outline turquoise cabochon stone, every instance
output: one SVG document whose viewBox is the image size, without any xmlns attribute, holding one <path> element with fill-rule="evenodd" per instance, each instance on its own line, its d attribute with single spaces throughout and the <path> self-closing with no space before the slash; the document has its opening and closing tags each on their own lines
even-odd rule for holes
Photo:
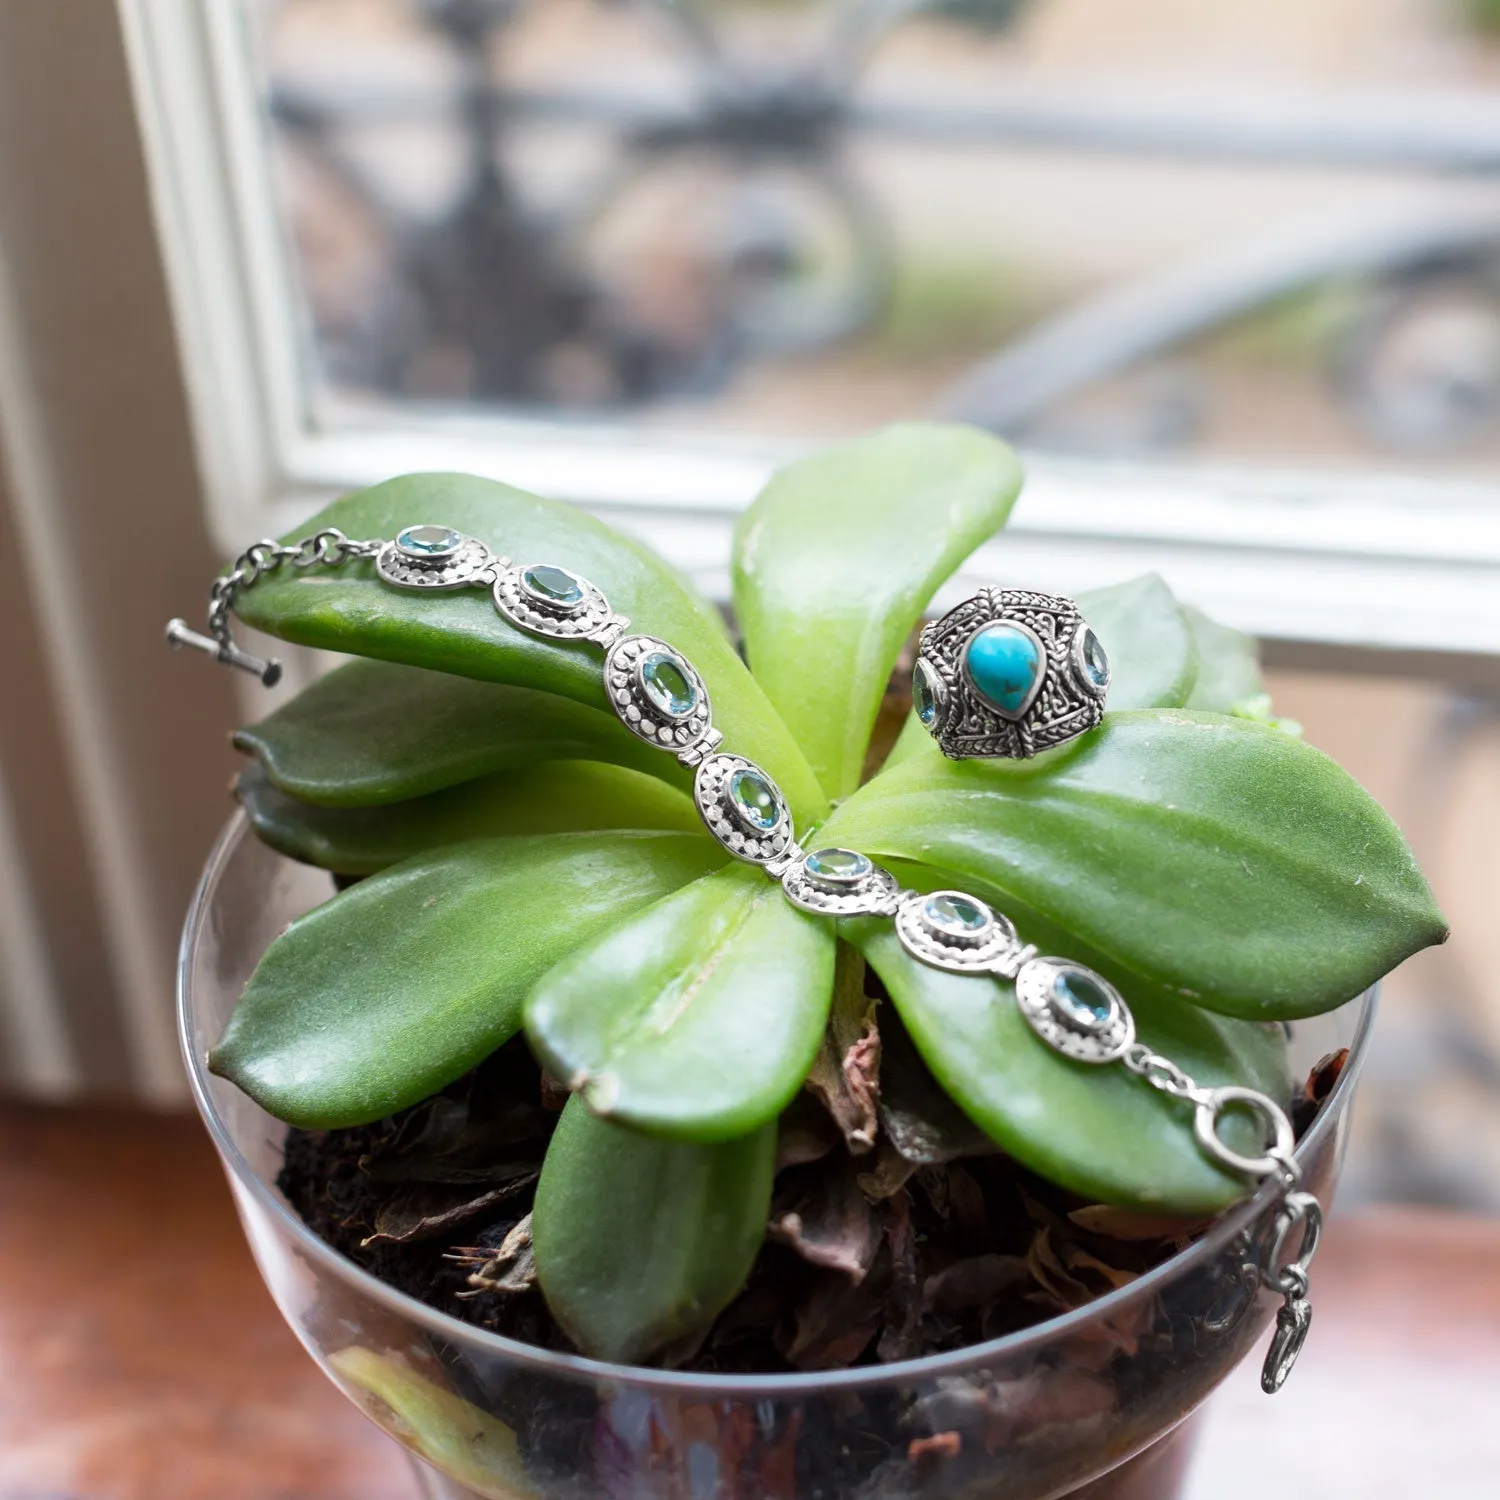
<svg viewBox="0 0 1500 1500">
<path fill-rule="evenodd" d="M 968 643 L 965 654 L 965 668 L 971 684 L 982 697 L 1002 714 L 1015 719 L 1021 714 L 1045 668 L 1044 657 L 1035 639 L 1027 632 L 1011 624 L 996 622 L 978 631 Z"/>
</svg>

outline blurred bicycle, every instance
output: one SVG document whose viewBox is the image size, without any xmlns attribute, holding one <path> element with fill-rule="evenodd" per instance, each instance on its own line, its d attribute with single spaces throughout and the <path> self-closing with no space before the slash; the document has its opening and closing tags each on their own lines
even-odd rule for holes
<svg viewBox="0 0 1500 1500">
<path fill-rule="evenodd" d="M 679 0 L 613 0 L 614 6 L 650 12 L 663 24 L 689 74 L 685 104 L 575 93 L 534 96 L 497 86 L 495 69 L 527 0 L 416 0 L 416 14 L 452 55 L 452 90 L 409 95 L 371 90 L 343 99 L 278 80 L 270 100 L 294 201 L 320 363 L 337 384 L 373 392 L 584 409 L 714 393 L 748 361 L 824 349 L 873 325 L 888 305 L 895 269 L 890 231 L 881 206 L 843 161 L 849 105 L 869 57 L 892 30 L 918 12 L 950 17 L 956 24 L 1004 29 L 1025 0 L 862 0 L 836 7 L 825 46 L 813 58 L 755 67 L 729 55 L 714 23 L 716 6 Z M 445 121 L 462 145 L 461 186 L 439 216 L 415 215 L 348 143 L 360 126 L 399 120 Z M 518 130 L 582 122 L 610 127 L 613 159 L 567 205 L 541 213 L 527 206 L 505 163 Z M 340 243 L 318 245 L 317 215 L 345 225 Z"/>
</svg>

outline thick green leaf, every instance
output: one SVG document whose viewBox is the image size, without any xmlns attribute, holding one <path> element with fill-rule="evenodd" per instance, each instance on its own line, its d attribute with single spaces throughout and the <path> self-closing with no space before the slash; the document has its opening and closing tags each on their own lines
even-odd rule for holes
<svg viewBox="0 0 1500 1500">
<path fill-rule="evenodd" d="M 551 1072 L 579 1091 L 593 1112 L 653 1133 L 706 1142 L 738 1137 L 775 1118 L 798 1091 L 820 1047 L 830 1003 L 835 943 L 830 923 L 796 910 L 760 870 L 738 864 L 705 877 L 632 917 L 558 965 L 541 980 L 525 1005 L 526 1030 L 534 1050 Z"/>
<path fill-rule="evenodd" d="M 540 975 L 573 949 L 625 917 L 723 862 L 723 853 L 706 838 L 682 833 L 614 833 L 479 840 L 418 856 L 362 881 L 296 921 L 266 950 L 209 1062 L 278 1118 L 310 1129 L 364 1124 L 423 1099 L 475 1065 L 519 1030 L 524 996 Z"/>
<path fill-rule="evenodd" d="M 630 618 L 633 630 L 665 639 L 692 661 L 711 693 L 714 721 L 734 748 L 771 771 L 803 822 L 820 816 L 827 805 L 806 759 L 725 635 L 719 618 L 662 559 L 578 509 L 473 475 L 434 473 L 400 477 L 337 501 L 286 538 L 289 543 L 330 525 L 357 539 L 394 537 L 403 526 L 426 522 L 454 526 L 520 563 L 555 562 L 584 576 L 604 591 L 614 609 Z M 332 571 L 283 569 L 244 593 L 237 607 L 247 624 L 298 643 L 561 694 L 597 709 L 607 709 L 598 646 L 533 637 L 504 621 L 482 590 L 423 596 L 381 585 L 370 562 L 355 562 Z"/>
<path fill-rule="evenodd" d="M 407 800 L 495 772 L 553 760 L 591 760 L 627 766 L 687 788 L 692 773 L 627 730 L 614 715 L 551 693 L 359 658 L 326 674 L 264 720 L 236 732 L 234 744 L 260 761 L 273 785 L 301 800 L 332 807 L 359 807 Z"/>
<path fill-rule="evenodd" d="M 484 777 L 412 800 L 371 807 L 327 807 L 301 801 L 272 787 L 261 765 L 253 762 L 237 779 L 235 791 L 258 837 L 272 848 L 306 863 L 347 875 L 368 875 L 419 853 L 475 838 L 620 829 L 701 832 L 702 823 L 689 797 L 653 778 L 626 768 L 586 761 L 557 761 Z"/>
<path fill-rule="evenodd" d="M 976 1124 L 1012 1156 L 1047 1179 L 1091 1200 L 1196 1216 L 1215 1212 L 1245 1193 L 1246 1182 L 1213 1166 L 1195 1143 L 1190 1105 L 1169 1098 L 1120 1066 L 1093 1066 L 1065 1058 L 1039 1039 L 1020 1013 L 1010 981 L 941 972 L 909 957 L 887 924 L 863 922 L 842 924 L 885 984 L 913 1041 L 942 1087 Z M 1281 1027 L 1211 1015 L 1188 1006 L 1128 995 L 1141 1039 L 1204 1085 L 1246 1084 L 1284 1102 L 1290 1095 Z M 1245 1151 L 1256 1143 L 1250 1121 L 1226 1121 L 1225 1138 Z"/>
<path fill-rule="evenodd" d="M 352 1344 L 327 1356 L 337 1382 L 378 1426 L 415 1450 L 432 1465 L 486 1500 L 521 1500 L 534 1492 L 513 1430 L 498 1419 L 414 1371 L 398 1357 Z"/>
<path fill-rule="evenodd" d="M 734 558 L 734 602 L 754 673 L 802 746 L 830 797 L 846 796 L 857 785 L 878 707 L 898 653 L 934 591 L 978 544 L 1005 523 L 1021 483 L 1021 470 L 1009 447 L 976 429 L 915 422 L 896 426 L 795 462 L 775 476 L 738 524 Z"/>
<path fill-rule="evenodd" d="M 1182 608 L 1193 633 L 1198 661 L 1198 670 L 1194 688 L 1185 706 L 1193 709 L 1226 713 L 1264 693 L 1257 642 L 1253 637 L 1216 621 L 1195 606 L 1183 604 Z"/>
<path fill-rule="evenodd" d="M 916 755 L 927 753 L 941 755 L 932 736 L 912 711 L 907 716 L 901 730 L 882 766 L 882 770 L 890 769 Z"/>
<path fill-rule="evenodd" d="M 1112 712 L 1155 707 L 1181 707 L 1189 700 L 1197 674 L 1197 655 L 1194 635 L 1184 610 L 1158 575 L 1148 574 L 1124 583 L 1079 595 L 1078 606 L 1105 646 L 1112 668 L 1106 707 Z"/>
<path fill-rule="evenodd" d="M 538 1277 L 550 1310 L 579 1349 L 594 1357 L 631 1363 L 706 1326 L 740 1290 L 762 1243 L 769 1212 L 777 1132 L 774 1122 L 741 1139 L 710 1145 L 650 1138 L 593 1116 L 576 1096 L 566 1106 L 550 1143 L 536 1195 L 532 1226 Z"/>
<path fill-rule="evenodd" d="M 1296 739 L 1249 721 L 1178 709 L 1112 714 L 1071 753 L 1048 763 L 956 761 L 917 755 L 877 777 L 838 810 L 822 831 L 821 840 L 945 868 L 990 886 L 1090 944 L 1111 977 L 1141 976 L 1207 1008 L 1254 1019 L 1300 1016 L 1328 1010 L 1357 994 L 1413 952 L 1445 938 L 1444 921 L 1397 828 L 1361 787 L 1327 757 Z"/>
</svg>

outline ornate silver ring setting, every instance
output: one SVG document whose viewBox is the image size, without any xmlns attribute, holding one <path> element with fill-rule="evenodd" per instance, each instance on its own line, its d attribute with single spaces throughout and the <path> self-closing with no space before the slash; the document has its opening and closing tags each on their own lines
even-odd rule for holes
<svg viewBox="0 0 1500 1500">
<path fill-rule="evenodd" d="M 1069 598 L 1021 590 L 988 587 L 924 628 L 912 682 L 914 708 L 922 722 L 950 758 L 989 757 L 1026 758 L 1065 742 L 1100 724 L 1110 679 L 1110 665 L 1102 643 Z"/>
</svg>

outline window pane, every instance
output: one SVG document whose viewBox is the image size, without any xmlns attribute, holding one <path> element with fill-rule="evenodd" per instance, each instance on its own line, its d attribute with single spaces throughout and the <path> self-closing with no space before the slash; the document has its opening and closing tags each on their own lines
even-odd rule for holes
<svg viewBox="0 0 1500 1500">
<path fill-rule="evenodd" d="M 1494 165 L 1500 130 L 1500 10 L 1479 0 L 1220 0 L 847 0 L 244 0 L 260 57 L 282 220 L 306 314 L 311 407 L 324 423 L 454 405 L 678 431 L 822 436 L 935 409 L 983 421 L 1034 444 L 1101 453 L 1167 453 L 1485 473 L 1500 452 L 1500 304 L 1496 262 L 1500 193 L 1475 168 Z"/>
</svg>

